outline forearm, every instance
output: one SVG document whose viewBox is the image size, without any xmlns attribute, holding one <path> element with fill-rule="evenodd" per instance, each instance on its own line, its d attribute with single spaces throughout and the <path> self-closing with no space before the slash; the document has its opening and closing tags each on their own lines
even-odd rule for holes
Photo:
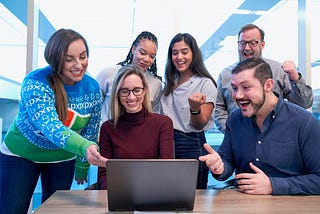
<svg viewBox="0 0 320 214">
<path fill-rule="evenodd" d="M 298 176 L 293 176 L 284 178 L 276 177 L 270 177 L 270 179 L 272 187 L 273 192 L 271 193 L 274 195 L 319 195 L 320 193 L 320 173 L 313 173 L 315 174 L 310 174 Z"/>
<path fill-rule="evenodd" d="M 193 111 L 198 113 L 194 113 L 190 112 L 190 122 L 192 126 L 193 127 L 198 130 L 202 130 L 205 127 L 209 120 L 213 111 L 214 105 L 213 107 L 213 103 L 206 103 L 202 105 L 201 105 L 200 109 L 196 110 L 190 109 L 190 111 Z"/>
<path fill-rule="evenodd" d="M 286 97 L 289 101 L 294 103 L 306 109 L 311 107 L 313 103 L 313 98 L 314 100 L 312 88 L 308 85 L 306 83 L 304 79 L 302 77 L 298 82 L 294 83 L 293 81 L 290 81 L 291 87 L 292 89 Z"/>
</svg>

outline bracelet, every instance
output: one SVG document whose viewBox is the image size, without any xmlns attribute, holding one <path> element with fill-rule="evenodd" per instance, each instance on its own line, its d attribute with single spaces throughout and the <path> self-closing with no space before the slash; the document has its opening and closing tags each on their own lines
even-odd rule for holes
<svg viewBox="0 0 320 214">
<path fill-rule="evenodd" d="M 201 112 L 201 108 L 197 111 L 192 111 L 190 107 L 190 111 L 191 115 L 199 115 Z"/>
</svg>

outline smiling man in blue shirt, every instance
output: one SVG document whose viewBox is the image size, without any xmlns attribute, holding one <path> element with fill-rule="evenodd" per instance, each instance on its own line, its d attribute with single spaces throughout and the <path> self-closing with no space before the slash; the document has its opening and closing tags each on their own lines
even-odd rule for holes
<svg viewBox="0 0 320 214">
<path fill-rule="evenodd" d="M 235 178 L 239 189 L 248 194 L 296 195 L 311 195 L 320 194 L 320 157 L 318 153 L 320 146 L 320 123 L 313 117 L 311 113 L 295 104 L 286 101 L 281 97 L 272 91 L 274 83 L 270 66 L 264 60 L 257 58 L 250 58 L 239 63 L 232 71 L 232 79 L 231 84 L 233 92 L 232 96 L 240 108 L 231 112 L 227 120 L 225 136 L 217 154 L 207 143 L 205 146 L 209 154 L 205 156 L 200 156 L 200 160 L 205 162 L 217 180 L 225 180 L 230 177 L 235 169 Z"/>
</svg>

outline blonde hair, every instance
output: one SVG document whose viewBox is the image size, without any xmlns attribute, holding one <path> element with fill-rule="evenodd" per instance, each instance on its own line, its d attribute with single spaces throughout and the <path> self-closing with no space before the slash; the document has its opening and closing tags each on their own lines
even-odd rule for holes
<svg viewBox="0 0 320 214">
<path fill-rule="evenodd" d="M 118 95 L 119 90 L 121 87 L 123 83 L 125 78 L 130 75 L 135 75 L 139 76 L 142 81 L 145 92 L 144 97 L 143 104 L 142 104 L 145 109 L 149 112 L 153 111 L 152 110 L 149 92 L 149 87 L 146 79 L 143 73 L 140 69 L 140 68 L 134 65 L 130 64 L 130 65 L 123 66 L 118 72 L 114 80 L 112 89 L 111 94 L 111 99 L 109 105 L 109 113 L 110 117 L 113 122 L 113 126 L 116 127 L 118 123 L 119 119 L 119 117 L 123 115 L 126 111 L 125 108 L 120 101 L 120 99 Z"/>
</svg>

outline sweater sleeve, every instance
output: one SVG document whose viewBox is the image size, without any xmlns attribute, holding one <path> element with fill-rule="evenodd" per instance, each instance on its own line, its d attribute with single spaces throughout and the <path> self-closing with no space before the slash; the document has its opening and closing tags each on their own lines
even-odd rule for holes
<svg viewBox="0 0 320 214">
<path fill-rule="evenodd" d="M 165 116 L 164 117 L 162 121 L 163 121 L 160 127 L 160 134 L 159 138 L 160 152 L 159 157 L 163 159 L 169 158 L 168 159 L 174 158 L 174 146 L 173 141 L 174 143 L 173 123 L 171 119 L 169 117 Z"/>
<path fill-rule="evenodd" d="M 24 83 L 22 87 L 21 94 L 22 100 L 25 102 L 23 106 L 28 115 L 18 115 L 21 117 L 20 120 L 31 120 L 28 124 L 32 124 L 34 131 L 39 133 L 39 138 L 31 138 L 34 136 L 26 136 L 28 140 L 32 142 L 42 140 L 42 146 L 39 141 L 37 144 L 41 147 L 45 148 L 47 143 L 54 144 L 57 148 L 61 148 L 81 156 L 86 157 L 86 148 L 90 145 L 95 143 L 80 135 L 66 126 L 60 121 L 56 110 L 55 103 L 55 98 L 53 90 L 51 89 L 49 85 L 43 82 L 32 79 L 28 79 Z M 24 126 L 26 123 L 21 123 L 20 126 Z M 24 127 L 19 128 L 24 129 Z"/>
</svg>

